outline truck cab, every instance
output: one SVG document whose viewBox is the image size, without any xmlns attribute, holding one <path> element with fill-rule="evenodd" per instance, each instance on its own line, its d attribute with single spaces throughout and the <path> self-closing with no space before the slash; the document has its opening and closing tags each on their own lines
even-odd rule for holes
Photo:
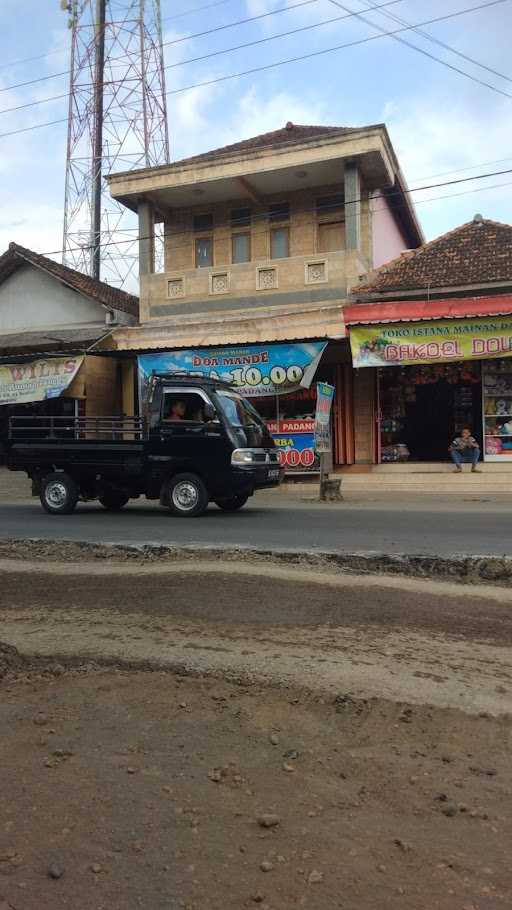
<svg viewBox="0 0 512 910">
<path fill-rule="evenodd" d="M 190 517 L 201 515 L 212 501 L 225 511 L 237 511 L 257 489 L 279 485 L 283 476 L 278 450 L 257 410 L 232 385 L 200 374 L 178 372 L 153 374 L 145 391 L 144 417 L 102 418 L 10 418 L 7 466 L 12 470 L 24 470 L 32 479 L 34 491 L 39 494 L 43 508 L 53 515 L 72 512 L 78 501 L 98 500 L 108 510 L 119 510 L 132 498 L 158 499 L 176 515 Z"/>
</svg>

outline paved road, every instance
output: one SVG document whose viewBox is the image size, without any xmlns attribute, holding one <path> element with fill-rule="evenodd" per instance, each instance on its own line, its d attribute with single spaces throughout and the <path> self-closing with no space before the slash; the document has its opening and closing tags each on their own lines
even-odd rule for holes
<svg viewBox="0 0 512 910">
<path fill-rule="evenodd" d="M 430 504 L 351 503 L 329 506 L 293 501 L 287 502 L 256 498 L 244 510 L 233 515 L 225 514 L 212 507 L 206 515 L 198 519 L 178 519 L 153 504 L 132 504 L 119 514 L 108 514 L 95 504 L 80 505 L 72 516 L 52 517 L 43 512 L 38 502 L 0 504 L 0 537 L 82 540 L 97 542 L 187 544 L 213 545 L 222 544 L 263 547 L 323 549 L 343 551 L 376 551 L 389 553 L 497 555 L 512 555 L 512 511 L 503 504 L 465 503 L 432 508 Z"/>
</svg>

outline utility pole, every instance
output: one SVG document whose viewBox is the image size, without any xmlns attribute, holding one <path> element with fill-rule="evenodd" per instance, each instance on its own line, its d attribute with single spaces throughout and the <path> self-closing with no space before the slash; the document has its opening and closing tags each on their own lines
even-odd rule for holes
<svg viewBox="0 0 512 910">
<path fill-rule="evenodd" d="M 92 262 L 92 277 L 100 279 L 101 263 L 101 212 L 103 145 L 103 123 L 104 109 L 103 105 L 104 91 L 105 34 L 106 0 L 96 0 L 95 43 L 95 69 L 94 92 L 92 180 L 92 231 L 93 239 Z"/>
<path fill-rule="evenodd" d="M 73 268 L 117 286 L 135 290 L 138 271 L 137 258 L 137 224 L 135 216 L 110 197 L 105 177 L 110 173 L 169 163 L 169 147 L 160 0 L 61 0 L 61 8 L 67 12 L 71 38 L 71 52 L 64 216 L 63 261 Z"/>
</svg>

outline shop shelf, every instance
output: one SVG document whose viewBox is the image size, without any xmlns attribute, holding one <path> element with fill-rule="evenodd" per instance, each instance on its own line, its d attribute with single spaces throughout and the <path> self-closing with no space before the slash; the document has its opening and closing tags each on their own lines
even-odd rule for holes
<svg viewBox="0 0 512 910">
<path fill-rule="evenodd" d="M 512 434 L 485 434 L 485 438 L 489 438 L 504 439 L 512 438 Z"/>
<path fill-rule="evenodd" d="M 493 419 L 507 417 L 512 417 L 512 413 L 507 413 L 503 414 L 486 414 L 484 415 L 486 419 Z"/>
</svg>

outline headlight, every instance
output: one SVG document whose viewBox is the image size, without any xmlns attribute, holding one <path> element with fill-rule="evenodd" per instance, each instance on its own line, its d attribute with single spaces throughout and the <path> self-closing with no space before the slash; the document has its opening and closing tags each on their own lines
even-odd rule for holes
<svg viewBox="0 0 512 910">
<path fill-rule="evenodd" d="M 248 449 L 238 449 L 232 452 L 231 461 L 233 465 L 250 464 L 254 463 L 256 460 L 255 453 Z"/>
</svg>

